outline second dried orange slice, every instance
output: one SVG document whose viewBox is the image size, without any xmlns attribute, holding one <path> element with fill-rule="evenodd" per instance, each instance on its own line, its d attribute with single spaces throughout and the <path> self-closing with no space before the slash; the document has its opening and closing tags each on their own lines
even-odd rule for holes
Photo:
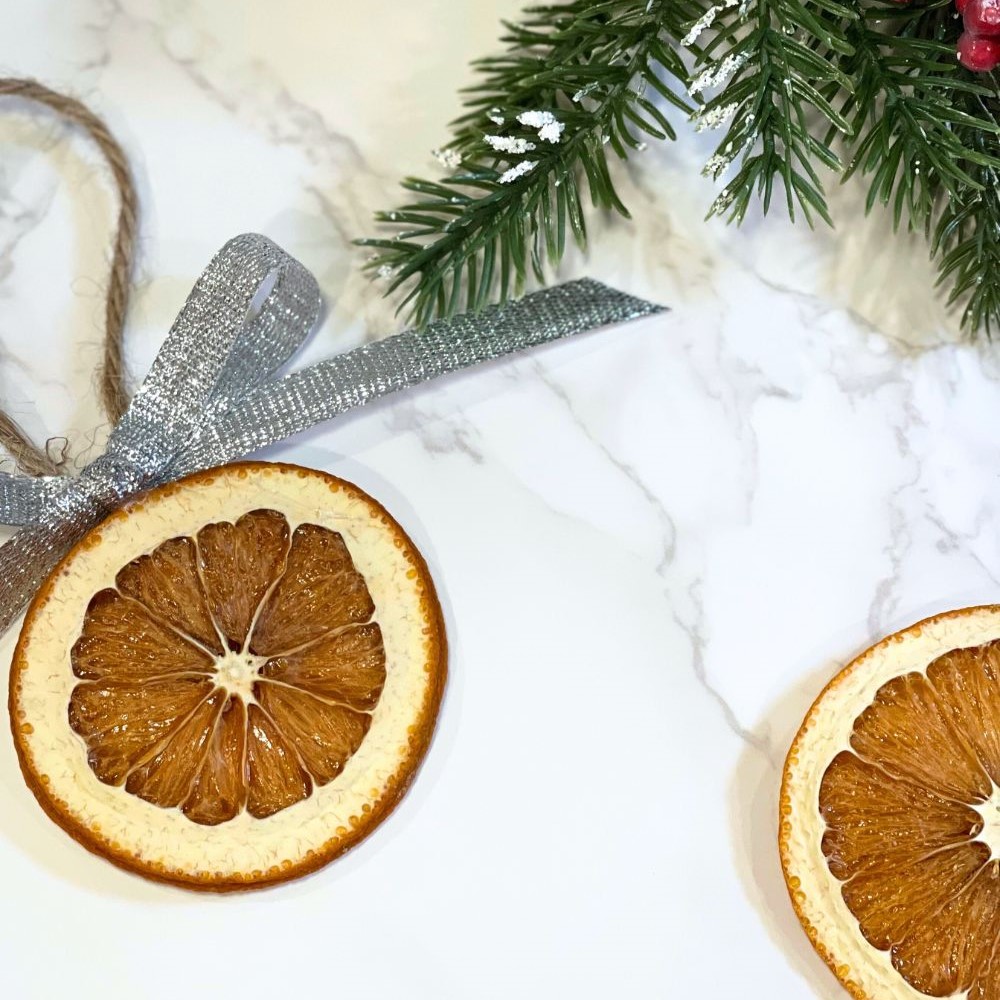
<svg viewBox="0 0 1000 1000">
<path fill-rule="evenodd" d="M 14 738 L 25 779 L 48 814 L 83 845 L 122 866 L 144 875 L 196 888 L 226 890 L 266 885 L 312 871 L 359 841 L 381 821 L 406 789 L 428 746 L 445 679 L 445 645 L 440 608 L 424 561 L 400 526 L 372 498 L 343 480 L 292 466 L 245 462 L 196 475 L 153 491 L 91 530 L 60 564 L 29 608 L 11 670 L 10 705 Z"/>
<path fill-rule="evenodd" d="M 881 641 L 856 659 L 830 683 L 810 710 L 787 757 L 781 796 L 780 845 L 783 868 L 794 907 L 813 944 L 852 996 L 866 1000 L 913 1000 L 924 997 L 1000 1000 L 1000 607 L 988 606 L 946 613 L 918 623 Z"/>
</svg>

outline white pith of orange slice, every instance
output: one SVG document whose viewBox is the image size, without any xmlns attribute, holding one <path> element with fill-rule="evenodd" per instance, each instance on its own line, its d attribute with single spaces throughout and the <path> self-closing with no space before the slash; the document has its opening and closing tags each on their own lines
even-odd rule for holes
<svg viewBox="0 0 1000 1000">
<path fill-rule="evenodd" d="M 29 607 L 12 662 L 9 705 L 15 745 L 25 780 L 49 816 L 92 852 L 146 877 L 197 889 L 224 891 L 269 885 L 315 871 L 368 835 L 400 800 L 427 750 L 443 690 L 447 656 L 441 611 L 425 562 L 405 532 L 378 503 L 354 485 L 316 471 L 268 463 L 240 463 L 195 475 L 153 490 L 91 530 L 56 568 Z"/>
<path fill-rule="evenodd" d="M 886 638 L 859 656 L 834 678 L 813 704 L 788 753 L 781 784 L 779 841 L 781 860 L 792 904 L 814 947 L 853 998 L 868 1000 L 914 1000 L 929 996 L 992 1000 L 1000 999 L 1000 605 L 956 610 L 930 618 Z"/>
</svg>

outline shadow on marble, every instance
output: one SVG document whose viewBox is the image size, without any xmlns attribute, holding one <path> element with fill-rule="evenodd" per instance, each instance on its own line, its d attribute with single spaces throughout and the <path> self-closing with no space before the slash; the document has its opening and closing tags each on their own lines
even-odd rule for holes
<svg viewBox="0 0 1000 1000">
<path fill-rule="evenodd" d="M 826 1000 L 841 1000 L 845 995 L 842 988 L 812 948 L 793 911 L 784 881 L 778 852 L 777 835 L 781 767 L 785 753 L 814 699 L 840 667 L 832 661 L 800 678 L 772 705 L 759 729 L 770 733 L 772 753 L 767 756 L 749 745 L 739 759 L 730 788 L 730 811 L 735 867 L 749 901 L 754 906 L 770 938 L 811 990 L 811 995 Z"/>
<path fill-rule="evenodd" d="M 853 178 L 849 183 L 831 185 L 828 193 L 835 229 L 827 230 L 830 254 L 820 290 L 890 337 L 912 348 L 924 348 L 962 340 L 966 336 L 960 329 L 960 309 L 946 306 L 947 288 L 936 288 L 937 267 L 930 257 L 928 240 L 920 233 L 906 232 L 904 223 L 898 232 L 893 231 L 891 211 L 878 206 L 865 215 L 866 184 Z"/>
</svg>

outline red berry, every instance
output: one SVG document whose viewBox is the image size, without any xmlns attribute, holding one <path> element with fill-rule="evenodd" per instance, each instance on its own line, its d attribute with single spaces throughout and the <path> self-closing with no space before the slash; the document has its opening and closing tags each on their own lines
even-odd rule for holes
<svg viewBox="0 0 1000 1000">
<path fill-rule="evenodd" d="M 1000 40 L 986 37 L 978 36 L 966 31 L 960 37 L 958 42 L 957 51 L 959 62 L 968 69 L 979 72 L 990 71 L 1000 63 Z"/>
<path fill-rule="evenodd" d="M 966 30 L 977 35 L 995 36 L 1000 33 L 1000 0 L 967 0 L 963 14 L 964 25 Z"/>
<path fill-rule="evenodd" d="M 957 11 L 960 15 L 963 14 L 967 6 L 968 6 L 969 0 L 955 0 L 955 6 Z"/>
</svg>

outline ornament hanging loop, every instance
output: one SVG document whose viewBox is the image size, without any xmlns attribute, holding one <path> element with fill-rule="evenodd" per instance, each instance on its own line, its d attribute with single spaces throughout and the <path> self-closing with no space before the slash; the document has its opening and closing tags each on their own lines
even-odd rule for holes
<svg viewBox="0 0 1000 1000">
<path fill-rule="evenodd" d="M 128 407 L 123 356 L 124 331 L 132 285 L 138 218 L 138 199 L 128 158 L 104 121 L 77 99 L 55 91 L 31 79 L 0 77 L 0 97 L 12 97 L 45 106 L 66 122 L 83 130 L 99 149 L 108 165 L 118 194 L 119 209 L 112 249 L 112 258 L 105 305 L 105 334 L 102 359 L 99 372 L 101 405 L 112 425 L 119 421 Z M 0 409 L 0 445 L 11 455 L 22 474 L 34 476 L 61 474 L 64 470 L 68 448 L 62 447 L 60 459 L 54 459 L 48 447 L 38 448 L 13 417 Z"/>
</svg>

